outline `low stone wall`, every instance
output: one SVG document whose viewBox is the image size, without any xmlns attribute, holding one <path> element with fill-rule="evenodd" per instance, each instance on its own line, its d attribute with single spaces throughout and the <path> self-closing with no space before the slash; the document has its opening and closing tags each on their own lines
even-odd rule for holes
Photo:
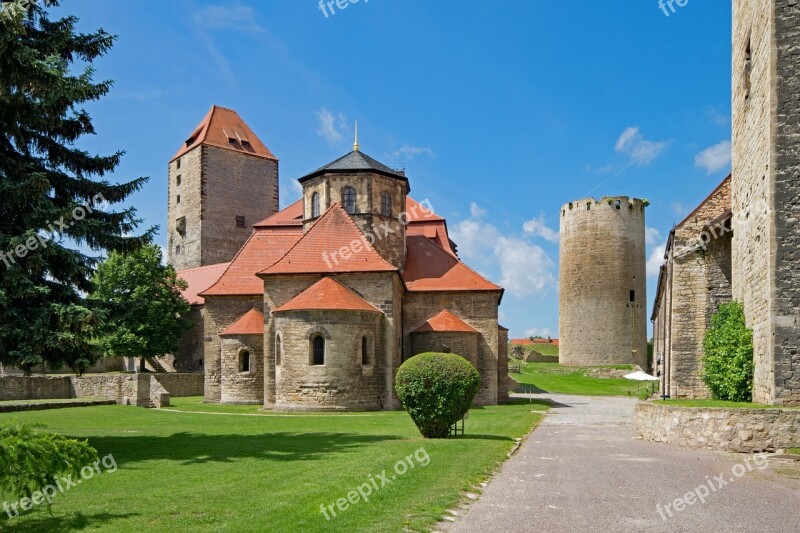
<svg viewBox="0 0 800 533">
<path fill-rule="evenodd" d="M 80 407 L 84 407 L 104 405 L 113 405 L 117 403 L 112 400 L 86 400 L 82 401 L 56 402 L 17 404 L 0 404 L 0 413 L 6 413 L 26 411 L 33 411 Z"/>
<path fill-rule="evenodd" d="M 84 398 L 112 400 L 121 405 L 136 405 L 144 407 L 159 407 L 169 405 L 170 397 L 203 396 L 203 376 L 198 374 L 173 374 L 101 374 L 78 376 L 0 376 L 0 401 Z"/>
<path fill-rule="evenodd" d="M 790 447 L 800 447 L 800 409 L 740 409 L 684 407 L 650 402 L 640 402 L 636 408 L 636 432 L 638 436 L 651 441 L 667 443 L 690 448 L 701 448 L 735 452 L 773 451 Z"/>
<path fill-rule="evenodd" d="M 171 397 L 204 396 L 204 375 L 195 373 L 159 373 L 152 376 L 164 387 Z"/>
</svg>

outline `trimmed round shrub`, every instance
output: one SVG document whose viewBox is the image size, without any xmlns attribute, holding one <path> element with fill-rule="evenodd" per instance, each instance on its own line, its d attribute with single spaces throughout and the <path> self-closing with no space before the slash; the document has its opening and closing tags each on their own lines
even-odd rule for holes
<svg viewBox="0 0 800 533">
<path fill-rule="evenodd" d="M 743 305 L 734 301 L 720 307 L 711 320 L 711 325 L 706 333 L 704 341 L 704 361 L 703 379 L 716 399 L 740 402 L 750 402 L 752 398 L 753 374 L 754 370 L 753 355 L 753 332 L 746 326 Z"/>
<path fill-rule="evenodd" d="M 458 355 L 449 353 L 423 353 L 415 356 L 408 360 L 398 369 L 395 387 L 400 400 L 424 437 L 429 438 L 446 438 L 449 434 L 449 428 L 466 414 L 478 390 L 480 379 L 478 371 L 464 358 Z"/>
</svg>

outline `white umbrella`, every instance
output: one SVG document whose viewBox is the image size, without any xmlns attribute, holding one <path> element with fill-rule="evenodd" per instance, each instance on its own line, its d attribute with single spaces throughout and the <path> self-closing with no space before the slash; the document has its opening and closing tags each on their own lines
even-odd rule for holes
<svg viewBox="0 0 800 533">
<path fill-rule="evenodd" d="M 659 378 L 648 374 L 642 371 L 637 371 L 630 374 L 625 375 L 624 378 L 626 379 L 638 381 L 659 381 Z"/>
<path fill-rule="evenodd" d="M 624 376 L 625 379 L 634 380 L 638 382 L 646 381 L 650 382 L 655 381 L 660 381 L 659 377 L 655 377 L 646 373 L 642 371 L 638 371 L 631 373 Z M 639 390 L 639 386 L 637 384 L 637 391 Z"/>
</svg>

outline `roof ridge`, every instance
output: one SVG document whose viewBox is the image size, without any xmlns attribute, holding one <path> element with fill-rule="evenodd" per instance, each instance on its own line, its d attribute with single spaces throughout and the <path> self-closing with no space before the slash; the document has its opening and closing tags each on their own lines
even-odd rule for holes
<svg viewBox="0 0 800 533">
<path fill-rule="evenodd" d="M 361 295 L 329 275 L 322 277 L 304 290 L 277 308 L 274 312 L 282 312 L 302 309 L 301 308 L 291 309 L 293 308 L 286 309 L 291 303 L 305 296 L 312 295 L 320 290 L 320 285 L 331 283 L 337 288 L 345 293 L 349 297 L 353 298 L 372 309 L 368 310 L 383 314 L 381 310 L 367 300 Z M 354 310 L 348 309 L 342 306 L 342 310 Z M 307 309 L 313 310 L 311 307 Z M 366 309 L 360 309 L 366 311 Z"/>
<path fill-rule="evenodd" d="M 455 260 L 481 279 L 486 282 L 497 287 L 499 291 L 504 289 L 503 288 L 479 273 L 472 268 L 464 262 L 461 259 L 458 255 L 453 256 L 445 250 L 435 242 L 422 236 L 411 236 L 414 237 L 421 237 L 450 257 L 454 257 Z"/>
</svg>

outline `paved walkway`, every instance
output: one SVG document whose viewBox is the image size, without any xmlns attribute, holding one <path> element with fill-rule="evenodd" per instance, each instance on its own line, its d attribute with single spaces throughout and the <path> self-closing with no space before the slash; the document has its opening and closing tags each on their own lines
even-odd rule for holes
<svg viewBox="0 0 800 533">
<path fill-rule="evenodd" d="M 751 471 L 737 478 L 749 456 L 685 449 L 635 439 L 632 425 L 635 401 L 625 398 L 594 398 L 545 394 L 534 397 L 551 399 L 556 404 L 542 423 L 488 485 L 480 499 L 460 513 L 455 523 L 442 526 L 441 530 L 456 532 L 635 532 L 717 532 L 744 531 L 800 533 L 800 481 L 779 476 L 772 472 L 774 463 L 762 470 L 754 464 Z M 704 503 L 699 502 L 675 512 L 673 502 L 698 488 L 697 494 L 708 492 Z M 713 482 L 714 490 L 699 487 Z M 725 485 L 718 489 L 720 473 Z M 657 511 L 659 503 L 664 517 Z"/>
</svg>

